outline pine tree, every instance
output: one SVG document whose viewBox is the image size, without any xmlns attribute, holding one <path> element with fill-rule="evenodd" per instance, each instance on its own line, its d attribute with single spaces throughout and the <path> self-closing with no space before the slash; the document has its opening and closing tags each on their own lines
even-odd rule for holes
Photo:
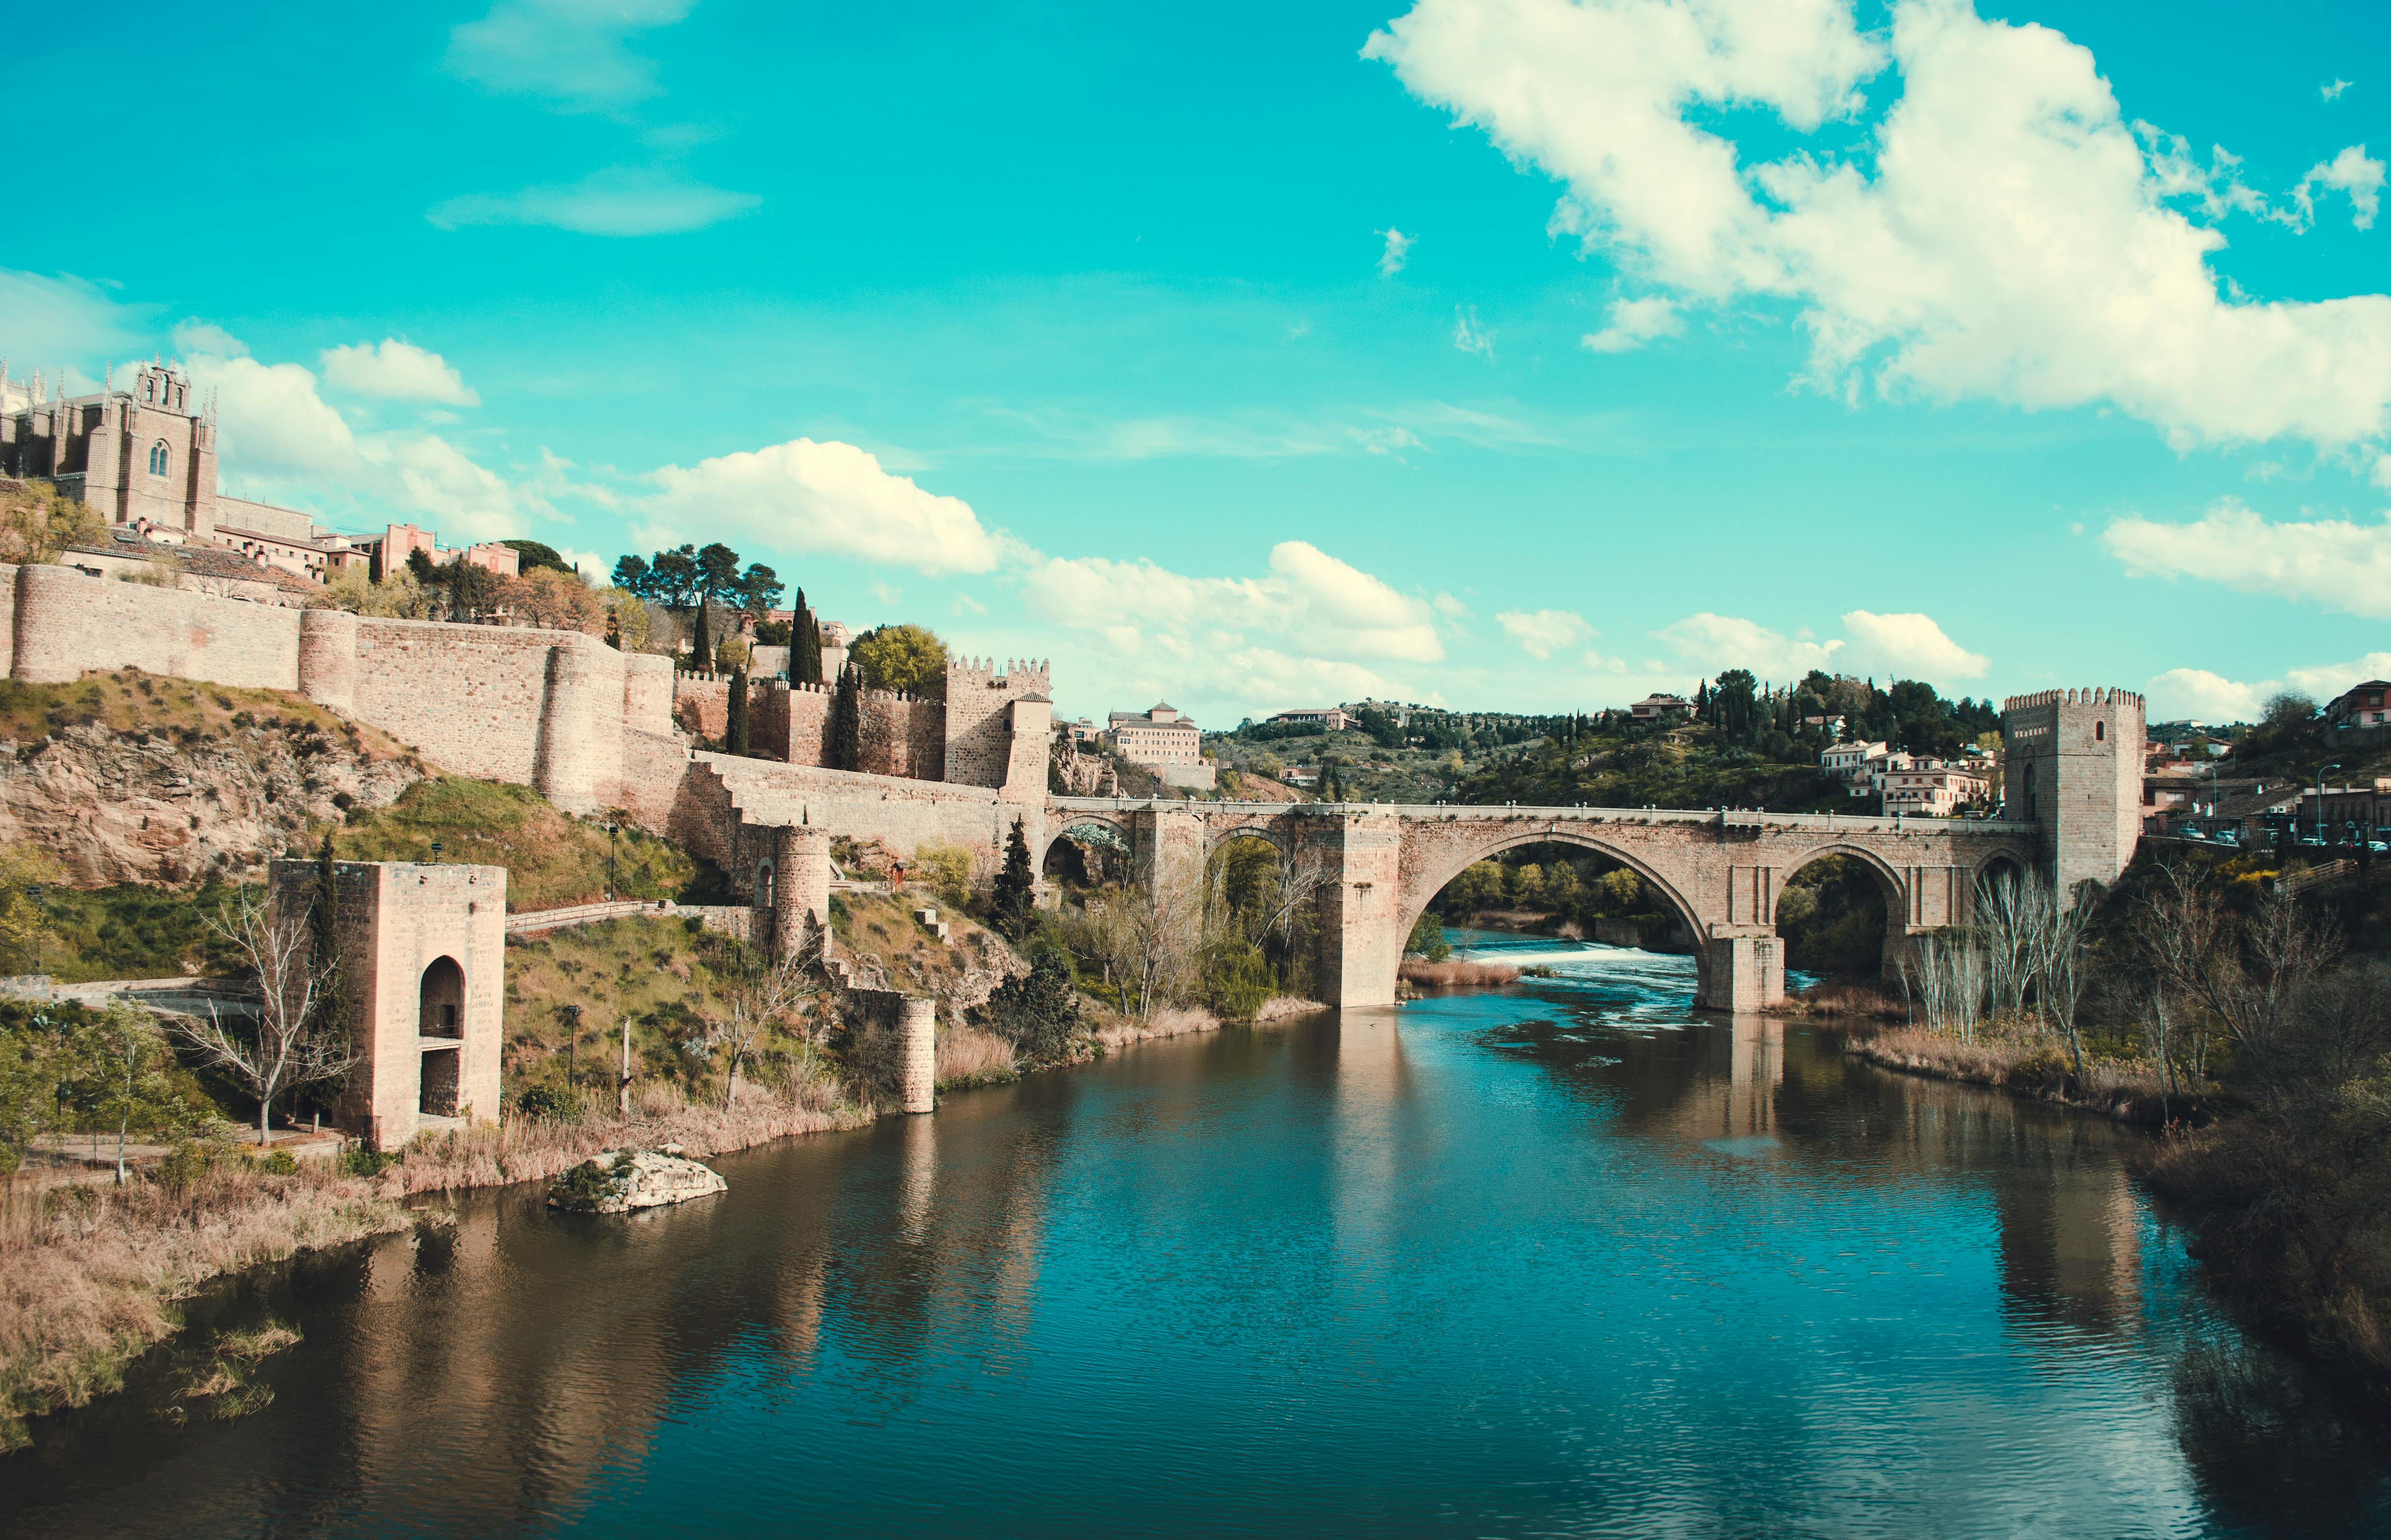
<svg viewBox="0 0 2391 1540">
<path fill-rule="evenodd" d="M 993 885 L 991 902 L 991 922 L 1000 934 L 1017 941 L 1029 933 L 1034 918 L 1034 872 L 1023 822 L 1017 817 L 1008 840 L 1004 863 Z"/>
<path fill-rule="evenodd" d="M 859 678 L 852 664 L 843 668 L 832 703 L 828 734 L 829 768 L 847 770 L 860 770 L 861 740 Z"/>
<path fill-rule="evenodd" d="M 790 675 L 795 683 L 818 685 L 823 682 L 821 638 L 818 622 L 808 605 L 802 588 L 795 592 L 792 621 Z"/>
<path fill-rule="evenodd" d="M 726 726 L 726 749 L 733 757 L 749 757 L 749 708 L 747 678 L 743 668 L 735 668 L 730 677 Z"/>
</svg>

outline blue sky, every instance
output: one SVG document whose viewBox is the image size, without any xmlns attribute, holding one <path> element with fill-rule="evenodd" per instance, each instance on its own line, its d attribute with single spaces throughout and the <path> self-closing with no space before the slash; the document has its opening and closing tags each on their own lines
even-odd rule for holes
<svg viewBox="0 0 2391 1540">
<path fill-rule="evenodd" d="M 2391 145 L 2391 28 L 2361 6 L 1832 4 L 1832 0 L 1433 0 L 1400 6 L 914 8 L 911 16 L 744 0 L 485 0 L 451 7 L 146 6 L 12 42 L 11 117 L 58 150 L 0 233 L 0 356 L 78 382 L 163 351 L 219 395 L 227 488 L 309 508 L 343 529 L 409 517 L 452 537 L 528 535 L 593 559 L 717 537 L 791 576 L 834 618 L 924 621 L 969 654 L 1053 656 L 1062 709 L 1094 714 L 1168 697 L 1206 722 L 1364 694 L 1511 709 L 1595 708 L 1739 665 L 1781 680 L 1816 665 L 1981 695 L 2079 682 L 2149 688 L 2155 715 L 2236 716 L 2283 682 L 2328 694 L 2356 670 L 2391 673 L 2391 313 L 2380 193 Z"/>
</svg>

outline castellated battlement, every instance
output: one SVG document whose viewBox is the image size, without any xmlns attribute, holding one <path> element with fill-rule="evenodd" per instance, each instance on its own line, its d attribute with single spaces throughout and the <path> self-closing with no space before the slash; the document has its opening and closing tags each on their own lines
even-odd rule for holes
<svg viewBox="0 0 2391 1540">
<path fill-rule="evenodd" d="M 2087 688 L 2084 689 L 2056 689 L 2005 698 L 2003 712 L 2014 711 L 2054 705 L 2108 705 L 2143 706 L 2144 699 L 2140 693 L 2112 688 Z"/>
</svg>

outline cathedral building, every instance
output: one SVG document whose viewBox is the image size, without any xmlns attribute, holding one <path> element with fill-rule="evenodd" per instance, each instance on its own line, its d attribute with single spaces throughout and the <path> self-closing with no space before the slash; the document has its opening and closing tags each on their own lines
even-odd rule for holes
<svg viewBox="0 0 2391 1540">
<path fill-rule="evenodd" d="M 117 526 L 140 524 L 189 537 L 213 539 L 217 524 L 216 426 L 213 413 L 194 405 L 187 378 L 170 366 L 154 364 L 138 369 L 131 390 L 106 388 L 95 395 L 67 398 L 36 375 L 30 389 L 9 384 L 0 368 L 0 476 L 53 479 L 61 494 L 78 498 Z"/>
</svg>

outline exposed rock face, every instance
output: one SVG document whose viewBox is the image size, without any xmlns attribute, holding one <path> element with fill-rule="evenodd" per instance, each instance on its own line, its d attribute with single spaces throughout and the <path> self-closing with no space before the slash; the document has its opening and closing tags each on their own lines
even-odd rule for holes
<svg viewBox="0 0 2391 1540">
<path fill-rule="evenodd" d="M 59 857 L 76 886 L 134 882 L 176 886 L 218 872 L 234 876 L 291 850 L 310 821 L 338 822 L 346 805 L 385 806 L 422 774 L 397 758 L 369 759 L 339 739 L 304 728 L 243 727 L 223 736 L 177 743 L 162 735 L 119 734 L 102 726 L 82 724 L 23 746 L 0 740 L 0 843 L 30 841 Z"/>
<path fill-rule="evenodd" d="M 677 1152 L 607 1150 L 563 1173 L 550 1188 L 548 1206 L 575 1212 L 614 1213 L 677 1203 L 727 1190 L 727 1182 L 713 1170 L 678 1154 L 678 1146 L 670 1146 Z"/>
</svg>

